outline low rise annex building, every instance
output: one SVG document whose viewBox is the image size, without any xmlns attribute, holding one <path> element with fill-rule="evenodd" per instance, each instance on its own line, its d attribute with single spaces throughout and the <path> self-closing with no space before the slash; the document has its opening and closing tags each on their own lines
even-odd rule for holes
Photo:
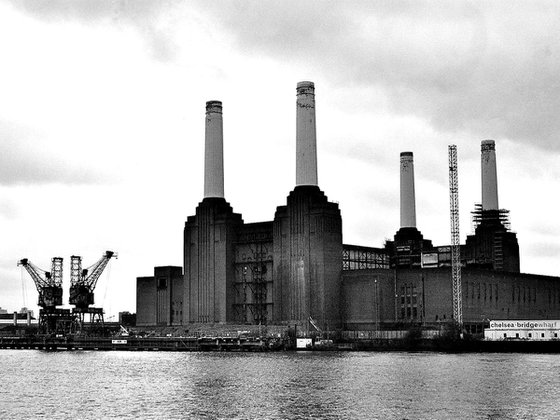
<svg viewBox="0 0 560 420">
<path fill-rule="evenodd" d="M 330 201 L 318 185 L 315 101 L 315 88 L 313 82 L 299 82 L 296 91 L 296 182 L 285 203 L 277 207 L 273 220 L 247 224 L 226 200 L 224 192 L 222 102 L 207 101 L 206 112 L 204 198 L 184 225 L 183 266 L 154 267 L 154 276 L 137 278 L 137 326 L 212 324 L 297 325 L 300 330 L 373 330 L 420 323 L 437 325 L 452 320 L 451 252 L 449 245 L 435 246 L 416 227 L 413 152 L 401 152 L 401 226 L 392 239 L 379 248 L 344 244 L 342 236 L 342 220 L 339 204 Z M 473 213 L 476 230 L 461 247 L 463 306 L 463 319 L 467 327 L 481 334 L 490 319 L 560 319 L 560 278 L 520 273 L 518 237 L 509 229 L 508 211 L 498 208 L 495 142 L 485 139 L 482 143 L 482 202 Z"/>
<path fill-rule="evenodd" d="M 514 340 L 548 341 L 553 340 L 558 340 L 560 336 L 560 320 L 549 320 L 545 321 L 541 320 L 512 321 L 508 320 L 502 320 L 500 321 L 489 321 L 489 327 L 484 330 L 484 339 L 495 341 L 516 339 Z"/>
</svg>

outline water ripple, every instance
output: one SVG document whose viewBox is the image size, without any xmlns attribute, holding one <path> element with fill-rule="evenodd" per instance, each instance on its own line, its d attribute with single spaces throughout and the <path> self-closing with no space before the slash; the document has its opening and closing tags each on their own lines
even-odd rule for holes
<svg viewBox="0 0 560 420">
<path fill-rule="evenodd" d="M 282 419 L 560 419 L 560 356 L 536 354 L 464 354 L 454 355 L 431 353 L 316 353 L 312 352 L 276 353 L 167 353 L 121 352 L 55 352 L 2 350 L 0 354 L 0 377 L 4 386 L 0 390 L 0 418 L 63 418 L 96 419 L 111 418 Z"/>
</svg>

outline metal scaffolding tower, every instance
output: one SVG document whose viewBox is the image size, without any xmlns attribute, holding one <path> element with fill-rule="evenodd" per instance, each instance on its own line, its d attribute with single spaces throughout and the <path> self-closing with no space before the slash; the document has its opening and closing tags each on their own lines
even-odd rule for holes
<svg viewBox="0 0 560 420">
<path fill-rule="evenodd" d="M 458 181 L 457 154 L 457 149 L 456 145 L 449 145 L 448 149 L 449 163 L 449 179 L 450 201 L 451 242 L 452 264 L 453 314 L 455 322 L 460 326 L 463 322 L 462 311 L 462 297 L 461 274 L 460 236 L 459 219 Z"/>
<path fill-rule="evenodd" d="M 234 284 L 237 296 L 234 306 L 238 322 L 265 325 L 267 324 L 271 305 L 268 298 L 268 291 L 271 281 L 271 275 L 267 274 L 269 269 L 272 265 L 272 257 L 267 244 L 258 241 L 243 248 L 244 260 L 236 263 L 236 280 Z"/>
</svg>

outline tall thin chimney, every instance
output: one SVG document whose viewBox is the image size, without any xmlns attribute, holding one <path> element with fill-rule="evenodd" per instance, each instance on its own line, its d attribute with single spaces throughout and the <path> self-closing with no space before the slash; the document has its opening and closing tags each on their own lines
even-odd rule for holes
<svg viewBox="0 0 560 420">
<path fill-rule="evenodd" d="M 205 144 L 205 162 L 204 185 L 204 198 L 209 198 L 213 197 L 224 198 L 224 175 L 223 152 L 223 132 L 222 101 L 207 101 L 206 107 Z"/>
<path fill-rule="evenodd" d="M 482 191 L 482 210 L 499 210 L 498 202 L 497 179 L 495 144 L 494 140 L 483 140 L 481 143 L 481 169 Z"/>
<path fill-rule="evenodd" d="M 414 173 L 413 156 L 413 152 L 402 152 L 400 155 L 400 224 L 401 228 L 408 227 L 416 228 L 415 194 Z"/>
<path fill-rule="evenodd" d="M 297 84 L 297 96 L 296 135 L 296 186 L 306 185 L 318 186 L 317 165 L 316 128 L 314 82 L 302 81 Z"/>
</svg>

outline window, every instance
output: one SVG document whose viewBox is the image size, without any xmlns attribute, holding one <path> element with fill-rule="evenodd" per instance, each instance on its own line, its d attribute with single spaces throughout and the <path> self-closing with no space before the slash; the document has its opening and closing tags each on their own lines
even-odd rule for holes
<svg viewBox="0 0 560 420">
<path fill-rule="evenodd" d="M 158 277 L 158 281 L 157 288 L 160 289 L 166 289 L 167 287 L 167 279 L 164 277 L 160 277 L 159 279 Z"/>
<path fill-rule="evenodd" d="M 401 319 L 406 319 L 410 320 L 417 319 L 419 315 L 418 310 L 418 298 L 416 288 L 415 286 L 405 284 L 401 286 L 401 294 L 400 299 L 401 305 Z"/>
<path fill-rule="evenodd" d="M 532 333 L 528 333 L 528 337 L 531 338 L 532 338 Z"/>
<path fill-rule="evenodd" d="M 516 333 L 516 338 L 519 338 L 519 333 Z"/>
<path fill-rule="evenodd" d="M 554 338 L 558 338 L 558 334 L 556 333 L 554 333 Z"/>
<path fill-rule="evenodd" d="M 507 338 L 507 333 L 504 333 L 503 336 L 505 338 Z"/>
<path fill-rule="evenodd" d="M 545 336 L 545 334 L 543 333 L 541 333 L 541 338 L 544 338 Z"/>
</svg>

